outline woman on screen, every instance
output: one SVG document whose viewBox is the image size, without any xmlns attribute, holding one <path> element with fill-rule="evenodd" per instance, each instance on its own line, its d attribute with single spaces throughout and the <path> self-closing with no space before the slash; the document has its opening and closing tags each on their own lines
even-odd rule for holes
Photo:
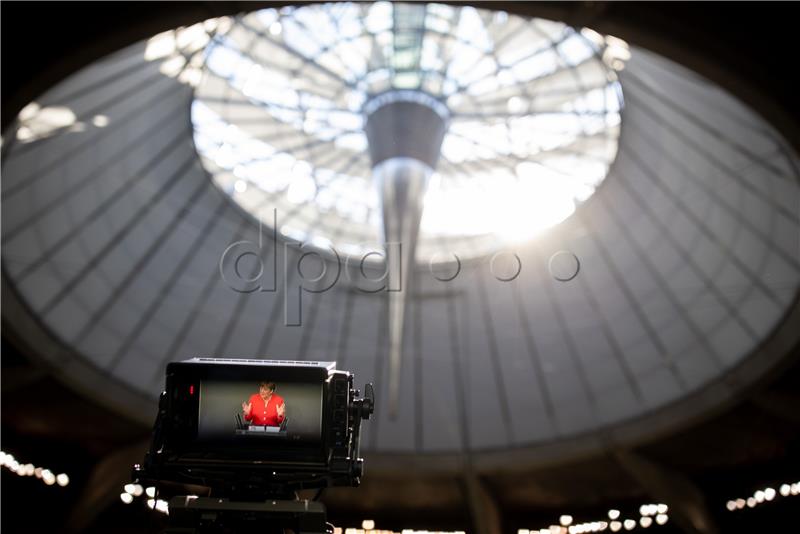
<svg viewBox="0 0 800 534">
<path fill-rule="evenodd" d="M 248 402 L 242 402 L 242 407 L 244 419 L 254 425 L 279 426 L 283 421 L 285 417 L 285 404 L 283 398 L 275 393 L 276 386 L 274 382 L 261 382 L 259 385 L 259 392 L 252 394 Z"/>
</svg>

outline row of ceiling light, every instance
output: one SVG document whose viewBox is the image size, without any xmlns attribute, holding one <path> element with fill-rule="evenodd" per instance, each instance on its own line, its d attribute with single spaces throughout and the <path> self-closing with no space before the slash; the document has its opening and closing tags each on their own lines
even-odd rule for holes
<svg viewBox="0 0 800 534">
<path fill-rule="evenodd" d="M 800 482 L 794 483 L 785 483 L 780 486 L 777 491 L 773 487 L 768 487 L 755 491 L 754 494 L 746 499 L 742 498 L 738 498 L 734 500 L 729 500 L 726 504 L 726 508 L 731 512 L 744 509 L 745 507 L 754 508 L 760 504 L 773 501 L 777 496 L 786 497 L 800 495 Z"/>
<path fill-rule="evenodd" d="M 623 530 L 632 530 L 638 526 L 642 528 L 647 528 L 654 524 L 663 525 L 668 521 L 668 507 L 664 504 L 644 504 L 639 509 L 640 517 L 638 522 L 633 519 L 620 520 L 620 511 L 613 509 L 608 512 L 609 521 L 597 521 L 574 524 L 572 516 L 563 514 L 559 519 L 559 524 L 536 530 L 519 529 L 517 534 L 578 534 L 605 531 L 606 529 L 616 532 Z M 740 498 L 726 502 L 726 508 L 730 511 L 742 510 L 746 507 L 753 508 L 761 504 L 773 501 L 777 496 L 786 497 L 800 495 L 800 482 L 794 483 L 784 483 L 777 490 L 771 487 L 760 489 L 746 499 Z"/>
<path fill-rule="evenodd" d="M 663 525 L 668 522 L 668 506 L 664 504 L 644 504 L 639 507 L 640 520 L 620 518 L 621 514 L 618 509 L 608 510 L 608 520 L 579 523 L 573 523 L 573 517 L 565 514 L 559 517 L 559 524 L 539 529 L 519 529 L 517 534 L 580 534 L 605 531 L 618 532 L 623 530 L 630 531 L 638 527 L 647 528 L 654 524 Z M 789 484 L 782 484 L 778 490 L 768 487 L 757 491 L 746 500 L 742 498 L 728 501 L 726 506 L 729 511 L 741 510 L 746 507 L 753 508 L 759 504 L 772 501 L 779 495 L 783 497 L 800 495 L 800 482 Z M 120 498 L 124 504 L 131 504 L 138 496 L 147 495 L 147 507 L 163 513 L 168 513 L 168 503 L 161 499 L 156 499 L 156 487 L 143 488 L 140 484 L 126 484 Z M 68 482 L 68 477 L 64 473 L 55 478 L 49 471 L 34 467 L 30 464 L 20 465 L 12 456 L 0 451 L 0 463 L 21 475 L 27 474 L 29 470 L 50 485 L 57 481 L 59 485 L 65 486 Z M 364 520 L 360 529 L 335 527 L 334 534 L 466 534 L 462 531 L 445 532 L 405 529 L 399 533 L 389 530 L 376 530 L 374 520 Z"/>
<path fill-rule="evenodd" d="M 617 532 L 624 530 L 629 531 L 638 527 L 647 528 L 653 525 L 665 525 L 668 521 L 668 505 L 663 504 L 644 504 L 640 506 L 639 513 L 641 517 L 637 520 L 631 518 L 621 519 L 621 512 L 615 508 L 608 511 L 608 520 L 602 520 L 579 523 L 575 523 L 571 515 L 560 515 L 559 524 L 537 529 L 519 529 L 517 534 L 581 534 L 606 531 Z"/>
<path fill-rule="evenodd" d="M 152 509 L 165 514 L 168 514 L 168 505 L 167 501 L 160 499 L 156 499 L 156 488 L 152 486 L 145 489 L 139 484 L 126 484 L 123 489 L 125 490 L 120 495 L 120 500 L 126 504 L 131 504 L 135 498 L 142 496 L 143 494 L 147 496 L 146 504 L 148 508 Z"/>
<path fill-rule="evenodd" d="M 640 509 L 641 517 L 638 523 L 632 519 L 618 520 L 621 513 L 617 510 L 609 510 L 609 521 L 601 521 L 573 524 L 573 518 L 568 515 L 561 515 L 559 525 L 552 525 L 548 528 L 535 530 L 522 529 L 518 530 L 518 534 L 577 534 L 603 531 L 609 528 L 613 533 L 622 530 L 633 530 L 637 525 L 643 528 L 647 528 L 653 524 L 663 525 L 668 521 L 667 506 L 663 504 L 643 505 Z M 376 530 L 374 520 L 363 520 L 361 529 L 353 528 L 334 528 L 334 534 L 465 534 L 462 530 L 451 533 L 434 531 L 405 529 L 398 533 L 390 530 Z"/>
<path fill-rule="evenodd" d="M 391 530 L 376 530 L 374 527 L 374 521 L 370 520 L 364 520 L 362 523 L 362 527 L 370 527 L 361 529 L 351 528 L 347 528 L 343 529 L 338 527 L 334 527 L 334 534 L 465 534 L 465 531 L 458 531 L 452 532 L 404 529 L 400 532 L 396 532 Z"/>
<path fill-rule="evenodd" d="M 17 460 L 14 456 L 3 451 L 0 451 L 0 465 L 7 468 L 20 476 L 34 476 L 49 486 L 56 484 L 59 486 L 64 487 L 69 484 L 69 478 L 67 474 L 63 473 L 56 475 L 49 470 L 30 463 L 23 464 Z"/>
</svg>

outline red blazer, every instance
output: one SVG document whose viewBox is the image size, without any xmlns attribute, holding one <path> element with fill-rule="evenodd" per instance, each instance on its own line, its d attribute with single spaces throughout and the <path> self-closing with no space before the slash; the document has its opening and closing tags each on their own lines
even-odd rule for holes
<svg viewBox="0 0 800 534">
<path fill-rule="evenodd" d="M 284 403 L 283 397 L 273 393 L 266 404 L 257 392 L 250 397 L 251 409 L 250 414 L 245 415 L 245 419 L 255 425 L 279 426 L 283 420 L 285 416 L 278 416 L 277 411 L 277 407 Z"/>
</svg>

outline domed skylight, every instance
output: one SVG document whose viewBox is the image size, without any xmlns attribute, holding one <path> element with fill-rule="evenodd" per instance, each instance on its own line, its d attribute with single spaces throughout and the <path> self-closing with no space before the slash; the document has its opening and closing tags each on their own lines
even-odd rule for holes
<svg viewBox="0 0 800 534">
<path fill-rule="evenodd" d="M 386 93 L 424 100 L 446 119 L 447 128 L 436 167 L 426 191 L 415 259 L 420 263 L 452 257 L 438 252 L 455 253 L 461 258 L 485 256 L 511 243 L 526 240 L 567 218 L 601 183 L 617 153 L 622 95 L 614 68 L 620 68 L 625 50 L 589 30 L 578 31 L 561 23 L 471 8 L 435 4 L 341 3 L 257 11 L 220 26 L 205 48 L 203 75 L 192 109 L 196 146 L 215 182 L 244 209 L 271 227 L 276 208 L 279 231 L 286 237 L 326 247 L 333 244 L 341 255 L 360 255 L 376 248 L 381 240 L 380 202 L 374 187 L 365 126 L 366 115 Z"/>
</svg>

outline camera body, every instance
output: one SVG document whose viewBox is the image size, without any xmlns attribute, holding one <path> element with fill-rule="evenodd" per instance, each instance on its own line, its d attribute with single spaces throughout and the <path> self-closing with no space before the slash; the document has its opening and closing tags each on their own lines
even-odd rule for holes
<svg viewBox="0 0 800 534">
<path fill-rule="evenodd" d="M 298 489 L 334 486 L 359 486 L 364 461 L 359 457 L 360 425 L 374 411 L 374 396 L 371 384 L 366 385 L 364 398 L 354 387 L 354 374 L 335 369 L 335 362 L 289 361 L 248 359 L 194 358 L 167 365 L 165 390 L 161 394 L 151 445 L 143 463 L 134 467 L 133 477 L 141 482 L 191 484 L 209 487 L 219 495 L 282 495 Z M 245 405 L 258 406 L 266 419 L 245 411 Z M 283 410 L 283 417 L 274 415 L 278 406 Z M 263 388 L 264 383 L 271 385 L 272 391 Z"/>
</svg>

